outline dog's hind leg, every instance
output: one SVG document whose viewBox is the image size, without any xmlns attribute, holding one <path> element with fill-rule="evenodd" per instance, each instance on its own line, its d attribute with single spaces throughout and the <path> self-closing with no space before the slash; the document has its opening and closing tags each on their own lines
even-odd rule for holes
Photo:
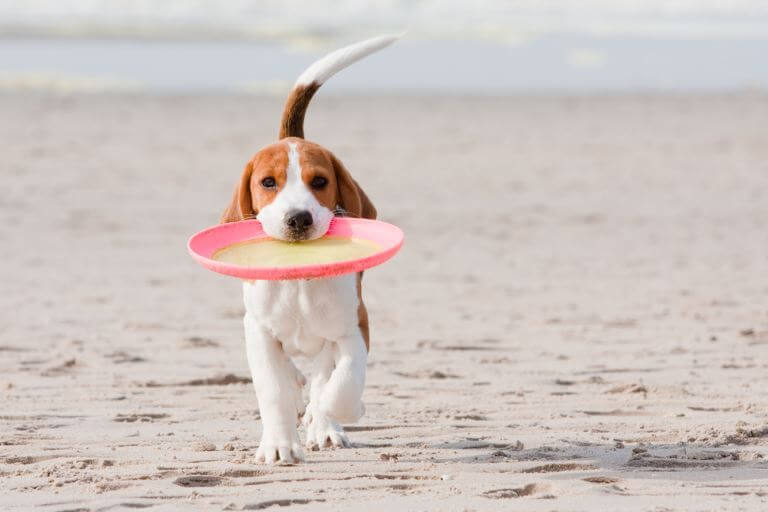
<svg viewBox="0 0 768 512">
<path fill-rule="evenodd" d="M 349 441 L 341 426 L 322 405 L 321 396 L 331 376 L 335 366 L 334 355 L 334 343 L 326 341 L 322 349 L 313 360 L 313 371 L 310 389 L 310 400 L 303 419 L 307 434 L 306 447 L 311 450 L 316 450 L 327 447 L 349 447 Z"/>
<path fill-rule="evenodd" d="M 360 331 L 356 328 L 352 333 L 344 336 L 332 343 L 334 362 L 334 368 L 326 384 L 321 391 L 319 398 L 320 405 L 332 417 L 340 422 L 356 422 L 366 412 L 361 400 L 364 389 L 366 371 L 367 351 L 364 340 Z"/>
<path fill-rule="evenodd" d="M 280 462 L 292 464 L 305 459 L 296 427 L 301 405 L 301 387 L 296 368 L 285 353 L 279 341 L 250 314 L 246 313 L 244 320 L 247 356 L 259 405 L 263 428 L 262 437 L 256 455 L 256 461 L 270 463 Z"/>
</svg>

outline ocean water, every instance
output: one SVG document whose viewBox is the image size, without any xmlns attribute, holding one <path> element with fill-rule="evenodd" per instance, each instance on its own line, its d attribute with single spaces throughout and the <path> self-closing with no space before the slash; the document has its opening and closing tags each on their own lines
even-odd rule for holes
<svg viewBox="0 0 768 512">
<path fill-rule="evenodd" d="M 453 92 L 475 94 L 500 94 L 524 92 L 675 90 L 687 91 L 768 89 L 768 1 L 650 0 L 519 1 L 477 0 L 472 2 L 448 0 L 309 1 L 231 0 L 212 2 L 200 0 L 0 0 L 0 90 L 106 91 L 129 90 L 164 92 L 247 92 L 282 95 L 306 65 L 330 49 L 377 33 L 407 31 L 405 38 L 392 47 L 350 68 L 327 84 L 330 91 Z"/>
</svg>

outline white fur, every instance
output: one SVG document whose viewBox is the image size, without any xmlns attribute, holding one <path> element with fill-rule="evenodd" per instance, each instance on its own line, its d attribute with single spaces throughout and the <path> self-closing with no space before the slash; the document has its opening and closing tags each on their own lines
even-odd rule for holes
<svg viewBox="0 0 768 512">
<path fill-rule="evenodd" d="M 292 363 L 290 356 L 302 355 L 313 358 L 313 375 L 309 401 L 304 418 L 307 434 L 306 446 L 311 449 L 328 446 L 348 446 L 348 441 L 339 423 L 357 421 L 365 411 L 361 399 L 364 387 L 367 352 L 358 323 L 357 309 L 359 304 L 354 273 L 334 278 L 308 280 L 244 282 L 243 289 L 246 312 L 244 320 L 248 359 L 258 400 L 263 426 L 262 438 L 256 455 L 257 461 L 294 463 L 303 459 L 297 428 L 297 420 L 305 410 L 301 394 L 304 378 Z"/>
<path fill-rule="evenodd" d="M 262 224 L 264 231 L 271 237 L 284 240 L 288 239 L 289 234 L 285 219 L 286 214 L 292 210 L 308 210 L 312 216 L 313 223 L 308 234 L 308 239 L 314 239 L 322 237 L 327 231 L 333 218 L 333 212 L 319 203 L 316 198 L 303 180 L 298 151 L 296 143 L 289 143 L 289 149 L 288 153 L 289 161 L 286 171 L 286 182 L 273 201 L 259 211 L 257 218 Z"/>
<path fill-rule="evenodd" d="M 352 44 L 332 52 L 313 63 L 310 67 L 305 70 L 296 81 L 295 86 L 303 85 L 307 85 L 313 82 L 318 84 L 322 84 L 339 71 L 368 55 L 386 47 L 401 37 L 402 33 L 397 35 L 383 35 Z"/>
</svg>

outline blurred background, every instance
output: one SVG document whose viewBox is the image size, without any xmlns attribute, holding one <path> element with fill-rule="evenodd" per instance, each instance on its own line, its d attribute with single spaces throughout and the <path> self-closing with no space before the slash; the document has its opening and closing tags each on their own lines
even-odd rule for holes
<svg viewBox="0 0 768 512">
<path fill-rule="evenodd" d="M 290 497 L 314 502 L 307 510 L 361 510 L 361 503 L 386 503 L 390 510 L 508 510 L 511 495 L 528 509 L 587 510 L 730 510 L 766 511 L 768 438 L 768 2 L 762 0 L 400 1 L 256 0 L 0 0 L 0 285 L 0 506 L 21 511 L 100 510 L 150 507 L 204 511 L 264 509 Z M 306 118 L 306 136 L 337 154 L 374 202 L 381 219 L 402 227 L 407 242 L 391 262 L 366 272 L 363 292 L 372 323 L 364 418 L 352 433 L 355 449 L 313 453 L 307 466 L 276 469 L 292 475 L 279 478 L 252 463 L 261 428 L 243 345 L 241 282 L 200 268 L 185 251 L 189 235 L 217 223 L 251 154 L 275 140 L 286 91 L 308 64 L 329 50 L 379 33 L 404 31 L 408 36 L 334 76 L 314 98 Z"/>
<path fill-rule="evenodd" d="M 378 33 L 408 31 L 407 38 L 371 63 L 363 63 L 330 82 L 329 90 L 437 91 L 482 94 L 525 92 L 760 89 L 768 86 L 768 4 L 760 0 L 586 0 L 582 1 L 424 0 L 420 1 L 384 0 L 365 2 L 346 0 L 227 0 L 214 3 L 200 0 L 25 0 L 1 0 L 0 5 L 0 89 L 85 90 L 117 90 L 171 92 L 228 92 L 283 93 L 302 67 L 330 48 Z"/>
</svg>

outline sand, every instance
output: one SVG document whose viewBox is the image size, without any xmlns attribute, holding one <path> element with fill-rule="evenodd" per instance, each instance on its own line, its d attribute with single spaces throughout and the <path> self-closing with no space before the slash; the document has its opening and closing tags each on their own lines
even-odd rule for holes
<svg viewBox="0 0 768 512">
<path fill-rule="evenodd" d="M 768 95 L 469 98 L 318 97 L 308 113 L 307 134 L 336 152 L 374 200 L 382 218 L 403 227 L 408 239 L 400 255 L 366 274 L 364 293 L 371 317 L 372 342 L 363 420 L 348 429 L 354 448 L 309 453 L 305 465 L 272 467 L 253 463 L 261 428 L 244 352 L 239 283 L 199 268 L 185 252 L 186 237 L 216 222 L 248 157 L 275 136 L 282 99 L 235 96 L 0 96 L 2 156 L 0 307 L 0 508 L 7 510 L 281 510 L 286 504 L 305 510 L 557 510 L 767 510 L 768 495 Z"/>
</svg>

